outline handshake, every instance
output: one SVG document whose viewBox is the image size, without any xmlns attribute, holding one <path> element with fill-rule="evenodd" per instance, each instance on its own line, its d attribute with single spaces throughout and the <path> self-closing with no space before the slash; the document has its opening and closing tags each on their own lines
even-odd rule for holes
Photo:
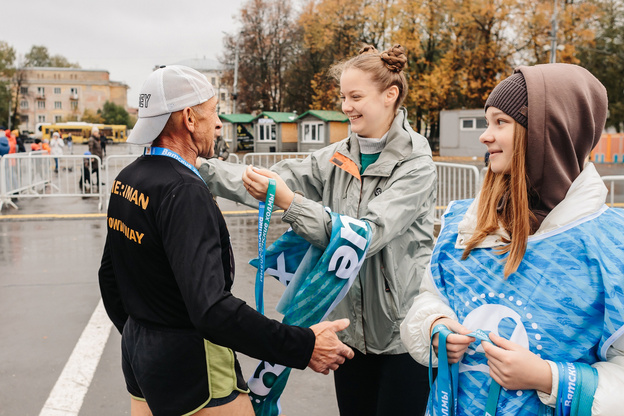
<svg viewBox="0 0 624 416">
<path fill-rule="evenodd" d="M 336 333 L 343 330 L 348 327 L 350 322 L 347 318 L 334 321 L 325 321 L 314 325 L 309 328 L 313 330 L 316 337 L 314 349 L 308 367 L 319 373 L 328 374 L 330 370 L 335 370 L 348 359 L 353 358 L 354 354 L 353 350 L 339 340 Z"/>
</svg>

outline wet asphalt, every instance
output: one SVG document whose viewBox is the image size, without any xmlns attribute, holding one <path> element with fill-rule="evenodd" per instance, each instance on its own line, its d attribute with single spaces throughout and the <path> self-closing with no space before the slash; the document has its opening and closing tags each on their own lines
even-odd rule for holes
<svg viewBox="0 0 624 416">
<path fill-rule="evenodd" d="M 43 407 L 100 299 L 97 275 L 106 234 L 105 213 L 98 213 L 96 200 L 79 198 L 18 199 L 18 210 L 5 207 L 0 214 L 0 415 L 38 416 Z M 129 399 L 121 372 L 120 335 L 113 327 L 79 412 L 73 415 L 89 416 L 129 415 Z M 236 278 L 233 288 L 234 295 L 254 306 L 255 269 L 246 263 L 257 255 L 257 218 L 247 207 L 219 198 L 218 202 L 226 218 L 236 261 Z M 284 415 L 338 415 L 332 377 L 307 371 L 293 370 L 281 402 Z M 268 276 L 265 282 L 265 311 L 270 318 L 282 320 L 275 307 L 283 291 L 281 284 Z M 267 241 L 271 242 L 288 228 L 275 213 L 272 219 Z M 247 379 L 253 372 L 258 361 L 239 354 L 239 359 Z"/>
<path fill-rule="evenodd" d="M 97 272 L 106 235 L 105 214 L 98 211 L 97 200 L 78 198 L 31 199 L 15 201 L 20 209 L 5 207 L 0 214 L 0 416 L 11 415 L 38 416 L 100 299 Z M 120 363 L 120 336 L 113 327 L 79 412 L 73 415 L 88 416 L 129 415 L 129 397 L 125 389 Z M 255 270 L 246 262 L 257 255 L 257 218 L 247 207 L 219 198 L 218 202 L 226 217 L 237 266 L 237 275 L 233 289 L 234 295 L 253 305 Z M 283 413 L 287 415 L 338 415 L 333 386 L 333 377 L 317 374 L 309 370 L 293 371 L 282 400 Z M 282 319 L 274 309 L 284 288 L 268 276 L 265 288 L 266 314 L 275 319 Z M 268 242 L 274 240 L 288 228 L 275 213 L 269 231 Z M 623 165 L 596 165 L 602 175 L 624 174 Z M 239 354 L 245 376 L 249 377 L 255 368 L 257 361 Z M 81 154 L 82 148 L 77 144 L 73 154 Z M 109 154 L 122 150 L 112 147 Z"/>
</svg>

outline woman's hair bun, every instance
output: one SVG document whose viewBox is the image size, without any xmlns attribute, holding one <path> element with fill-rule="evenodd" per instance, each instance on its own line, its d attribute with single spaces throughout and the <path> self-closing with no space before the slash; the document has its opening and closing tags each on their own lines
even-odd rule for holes
<svg viewBox="0 0 624 416">
<path fill-rule="evenodd" d="M 402 71 L 406 67 L 407 63 L 407 57 L 404 48 L 400 44 L 396 44 L 385 51 L 381 53 L 380 57 L 386 66 L 389 70 L 397 73 Z"/>
<path fill-rule="evenodd" d="M 365 44 L 359 51 L 360 56 L 361 55 L 364 54 L 377 54 L 378 52 L 378 50 L 372 45 Z"/>
</svg>

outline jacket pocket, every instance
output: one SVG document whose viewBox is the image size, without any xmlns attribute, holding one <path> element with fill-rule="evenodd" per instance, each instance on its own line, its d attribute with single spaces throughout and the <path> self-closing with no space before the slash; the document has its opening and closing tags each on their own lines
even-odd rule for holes
<svg viewBox="0 0 624 416">
<path fill-rule="evenodd" d="M 386 268 L 383 259 L 381 265 L 381 271 L 383 279 L 384 287 L 384 299 L 386 300 L 387 310 L 389 317 L 395 322 L 398 318 L 398 310 L 397 303 L 395 298 L 396 294 L 392 287 L 391 287 Z"/>
</svg>

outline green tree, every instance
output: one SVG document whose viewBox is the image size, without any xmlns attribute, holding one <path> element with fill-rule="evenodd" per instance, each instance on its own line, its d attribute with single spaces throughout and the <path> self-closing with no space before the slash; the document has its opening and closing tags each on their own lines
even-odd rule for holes
<svg viewBox="0 0 624 416">
<path fill-rule="evenodd" d="M 25 67 L 50 67 L 73 68 L 81 68 L 77 63 L 70 63 L 65 57 L 58 55 L 50 56 L 47 47 L 40 45 L 33 45 L 28 53 L 25 54 Z"/>
<path fill-rule="evenodd" d="M 16 54 L 14 49 L 6 41 L 0 41 L 0 125 L 5 126 L 9 126 L 9 114 L 12 102 L 12 79 L 15 72 L 14 63 Z"/>
<path fill-rule="evenodd" d="M 600 5 L 600 9 L 605 11 L 600 20 L 600 28 L 593 44 L 587 43 L 579 47 L 578 57 L 581 64 L 596 76 L 605 86 L 607 90 L 609 103 L 609 117 L 607 121 L 607 126 L 614 127 L 618 133 L 624 131 L 624 78 L 621 74 L 624 74 L 624 5 L 622 0 L 603 0 Z"/>
<path fill-rule="evenodd" d="M 103 120 L 105 124 L 109 124 L 124 125 L 131 127 L 130 118 L 128 113 L 123 106 L 119 106 L 112 102 L 106 101 L 102 109 L 98 110 L 98 114 Z"/>
</svg>

